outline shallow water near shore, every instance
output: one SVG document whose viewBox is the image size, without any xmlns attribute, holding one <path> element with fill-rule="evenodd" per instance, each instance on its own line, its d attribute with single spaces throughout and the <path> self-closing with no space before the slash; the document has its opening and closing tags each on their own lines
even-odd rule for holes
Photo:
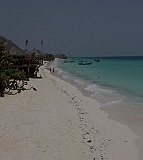
<svg viewBox="0 0 143 160">
<path fill-rule="evenodd" d="M 66 60 L 56 60 L 51 64 L 55 69 L 55 75 L 77 87 L 85 95 L 94 98 L 102 105 L 101 109 L 108 113 L 110 118 L 125 124 L 134 129 L 135 133 L 138 130 L 143 129 L 143 123 L 142 125 L 143 117 L 143 89 L 142 91 L 143 86 L 142 81 L 143 83 L 143 57 L 110 57 L 106 58 L 100 58 L 100 62 L 95 61 L 96 58 L 69 58 L 65 61 Z M 78 64 L 81 60 L 85 62 L 92 62 L 92 65 L 80 65 Z"/>
</svg>

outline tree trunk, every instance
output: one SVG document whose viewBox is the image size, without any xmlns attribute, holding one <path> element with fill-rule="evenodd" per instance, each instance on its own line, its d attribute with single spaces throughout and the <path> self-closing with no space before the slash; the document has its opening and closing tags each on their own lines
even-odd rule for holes
<svg viewBox="0 0 143 160">
<path fill-rule="evenodd" d="M 4 97 L 5 85 L 3 82 L 0 82 L 0 97 Z"/>
</svg>

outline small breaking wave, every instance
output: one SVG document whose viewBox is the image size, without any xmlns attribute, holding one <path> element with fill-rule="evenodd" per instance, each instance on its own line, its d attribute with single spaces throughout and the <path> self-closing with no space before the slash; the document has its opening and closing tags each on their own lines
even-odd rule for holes
<svg viewBox="0 0 143 160">
<path fill-rule="evenodd" d="M 75 79 L 74 82 L 78 84 L 84 84 L 85 82 L 78 79 Z"/>
<path fill-rule="evenodd" d="M 93 84 L 88 86 L 84 89 L 87 91 L 94 92 L 92 93 L 103 92 L 109 93 L 113 92 L 113 91 L 105 89 L 102 88 L 95 84 Z"/>
<path fill-rule="evenodd" d="M 123 102 L 121 101 L 124 99 L 121 99 L 117 100 L 105 103 L 104 105 L 103 103 L 103 106 L 114 105 L 114 106 Z"/>
</svg>

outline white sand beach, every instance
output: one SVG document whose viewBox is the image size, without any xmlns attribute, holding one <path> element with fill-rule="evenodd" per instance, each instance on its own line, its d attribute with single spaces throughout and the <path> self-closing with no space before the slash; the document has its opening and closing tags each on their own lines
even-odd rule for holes
<svg viewBox="0 0 143 160">
<path fill-rule="evenodd" d="M 0 97 L 0 160 L 139 160 L 139 151 L 133 142 L 139 137 L 134 133 L 128 127 L 108 118 L 108 114 L 101 110 L 100 109 L 100 104 L 97 103 L 95 99 L 92 99 L 81 94 L 81 92 L 75 87 L 51 74 L 42 66 L 39 74 L 44 78 L 40 79 L 30 79 L 29 84 L 37 88 L 36 92 L 32 90 L 28 90 L 16 95 L 6 95 L 4 98 Z"/>
</svg>

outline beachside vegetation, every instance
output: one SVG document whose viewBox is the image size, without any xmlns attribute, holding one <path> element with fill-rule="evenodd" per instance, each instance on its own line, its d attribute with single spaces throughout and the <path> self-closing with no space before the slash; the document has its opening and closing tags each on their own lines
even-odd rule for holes
<svg viewBox="0 0 143 160">
<path fill-rule="evenodd" d="M 24 90 L 26 90 L 25 86 L 27 83 L 27 81 L 25 81 L 26 76 L 26 72 L 25 74 L 24 70 L 20 70 L 17 68 L 12 68 L 12 65 L 16 63 L 17 60 L 7 51 L 4 48 L 4 43 L 2 42 L 0 42 L 0 96 L 3 97 L 5 93 L 9 93 L 11 90 L 15 90 L 17 92 L 14 94 L 19 93 Z M 37 90 L 33 87 L 30 88 L 30 89 L 32 88 L 36 91 Z"/>
</svg>

